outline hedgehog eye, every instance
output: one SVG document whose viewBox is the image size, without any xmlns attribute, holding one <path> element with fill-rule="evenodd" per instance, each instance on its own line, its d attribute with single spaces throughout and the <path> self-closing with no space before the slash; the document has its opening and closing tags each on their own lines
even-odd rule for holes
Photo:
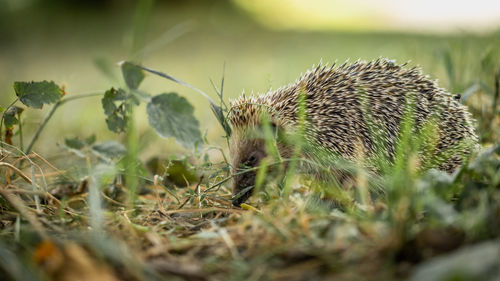
<svg viewBox="0 0 500 281">
<path fill-rule="evenodd" d="M 253 154 L 247 159 L 247 161 L 249 164 L 253 164 L 257 161 L 257 157 Z"/>
<path fill-rule="evenodd" d="M 257 157 L 257 156 L 256 152 L 252 152 L 254 153 L 251 153 L 244 163 L 247 166 L 251 166 L 251 167 L 256 165 L 258 160 Z"/>
</svg>

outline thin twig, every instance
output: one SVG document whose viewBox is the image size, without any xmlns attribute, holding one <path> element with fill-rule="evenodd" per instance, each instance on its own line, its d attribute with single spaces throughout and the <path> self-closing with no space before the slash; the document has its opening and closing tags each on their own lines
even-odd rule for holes
<svg viewBox="0 0 500 281">
<path fill-rule="evenodd" d="M 155 193 L 155 195 L 157 202 L 158 207 L 163 214 L 165 212 L 165 208 L 163 206 L 161 198 L 160 198 L 158 189 L 160 188 L 159 181 L 160 176 L 158 175 L 154 175 L 154 181 L 153 185 Z"/>
<path fill-rule="evenodd" d="M 23 155 L 23 157 L 33 165 L 34 165 L 34 163 L 24 152 L 17 147 L 6 143 L 5 142 L 1 142 L 2 146 L 5 146 L 10 148 L 11 149 L 16 151 L 22 155 Z M 12 155 L 13 153 L 12 151 L 8 151 L 9 155 L 7 155 L 7 157 L 4 157 L 2 160 L 8 157 L 11 153 Z M 4 150 L 3 148 L 2 150 Z"/>
<path fill-rule="evenodd" d="M 45 196 L 56 202 L 57 206 L 61 206 L 61 204 L 60 200 L 50 193 L 46 191 L 41 191 L 29 190 L 21 189 L 11 184 L 6 186 L 9 192 L 14 193 L 30 194 L 34 195 Z M 71 212 L 75 212 L 75 211 L 71 209 L 69 213 L 71 214 Z M 68 208 L 70 209 L 71 208 L 67 207 Z"/>
<path fill-rule="evenodd" d="M 232 203 L 229 202 L 224 200 L 219 199 L 209 195 L 206 196 L 207 200 L 215 202 L 224 206 L 231 207 L 232 207 Z"/>
<path fill-rule="evenodd" d="M 103 198 L 116 205 L 125 207 L 127 205 L 125 204 L 124 204 L 113 199 L 108 196 L 103 192 L 101 190 L 101 196 L 103 196 Z"/>
<path fill-rule="evenodd" d="M 15 172 L 27 182 L 31 184 L 32 184 L 32 180 L 27 176 L 20 170 L 16 167 L 9 163 L 4 162 L 0 162 L 0 166 L 4 166 L 9 168 Z"/>
<path fill-rule="evenodd" d="M 43 196 L 47 195 L 47 193 L 42 191 L 37 191 L 21 189 L 18 188 L 16 189 L 9 190 L 9 192 L 19 194 L 23 194 L 36 195 Z M 8 185 L 11 186 L 13 185 Z"/>
<path fill-rule="evenodd" d="M 178 210 L 182 209 L 184 206 L 191 198 L 188 196 L 188 197 L 178 208 Z"/>
<path fill-rule="evenodd" d="M 5 198 L 10 205 L 14 208 L 27 220 L 28 220 L 35 230 L 42 238 L 47 239 L 48 236 L 45 231 L 42 225 L 35 215 L 29 212 L 29 208 L 25 206 L 23 201 L 16 195 L 11 193 L 6 190 L 0 188 L 0 195 Z"/>
<path fill-rule="evenodd" d="M 240 209 L 234 209 L 215 207 L 209 207 L 211 208 L 193 209 L 183 209 L 171 210 L 165 211 L 165 214 L 185 213 L 195 213 L 202 212 L 200 213 L 213 212 L 220 212 L 239 213 L 243 213 L 247 211 Z"/>
</svg>

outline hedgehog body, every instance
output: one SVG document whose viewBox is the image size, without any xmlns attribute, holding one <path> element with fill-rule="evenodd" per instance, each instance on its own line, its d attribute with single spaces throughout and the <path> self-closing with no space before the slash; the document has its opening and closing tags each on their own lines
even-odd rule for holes
<svg viewBox="0 0 500 281">
<path fill-rule="evenodd" d="M 236 100 L 231 102 L 230 122 L 233 128 L 230 144 L 232 165 L 235 172 L 243 166 L 256 167 L 266 155 L 264 139 L 246 137 L 249 129 L 261 127 L 262 113 L 270 117 L 272 125 L 283 131 L 288 132 L 296 130 L 299 120 L 298 111 L 299 95 L 303 95 L 305 102 L 307 129 L 303 132 L 307 143 L 314 143 L 328 152 L 350 159 L 355 159 L 362 155 L 371 155 L 375 150 L 374 127 L 383 138 L 385 149 L 384 153 L 388 160 L 394 158 L 401 122 L 405 113 L 405 105 L 412 99 L 414 128 L 418 129 L 431 119 L 436 123 L 436 145 L 433 154 L 437 157 L 453 147 L 454 155 L 449 155 L 436 168 L 452 173 L 462 162 L 462 158 L 471 153 L 471 146 L 466 144 L 477 144 L 477 137 L 473 128 L 473 121 L 465 106 L 461 105 L 455 96 L 438 87 L 436 82 L 423 75 L 419 68 L 408 68 L 403 65 L 397 65 L 389 60 L 380 59 L 372 62 L 358 62 L 329 67 L 321 65 L 314 67 L 294 83 L 268 93 L 255 96 L 241 96 Z M 255 172 L 236 174 L 233 183 L 233 195 L 252 185 L 255 180 Z M 291 148 L 278 142 L 277 146 L 281 155 L 286 158 L 291 156 Z M 249 197 L 250 193 L 233 202 L 238 205 Z M 315 158 L 306 149 L 302 155 L 307 158 Z"/>
</svg>

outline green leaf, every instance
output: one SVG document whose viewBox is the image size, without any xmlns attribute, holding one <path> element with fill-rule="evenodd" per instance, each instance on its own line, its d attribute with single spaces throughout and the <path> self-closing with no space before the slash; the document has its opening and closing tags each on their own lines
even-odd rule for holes
<svg viewBox="0 0 500 281">
<path fill-rule="evenodd" d="M 107 118 L 106 119 L 106 123 L 108 127 L 108 129 L 116 133 L 120 133 L 125 131 L 127 124 L 127 116 L 111 115 Z"/>
<path fill-rule="evenodd" d="M 14 82 L 14 89 L 16 94 L 21 102 L 27 106 L 41 109 L 44 104 L 50 104 L 58 102 L 63 95 L 64 95 L 64 91 L 56 84 L 52 81 L 43 81 L 41 82 Z"/>
<path fill-rule="evenodd" d="M 5 111 L 4 116 L 4 124 L 6 128 L 12 128 L 13 126 L 14 125 L 19 123 L 19 121 L 16 117 L 16 115 L 21 113 L 23 110 L 22 108 L 15 106 L 11 106 Z"/>
<path fill-rule="evenodd" d="M 194 109 L 190 103 L 183 97 L 181 97 L 175 93 L 165 93 L 153 97 L 147 106 L 147 111 L 149 123 L 159 135 L 165 138 L 170 137 L 175 137 L 180 144 L 188 148 L 193 148 L 196 143 L 202 141 L 199 127 L 199 123 L 195 118 L 193 114 Z"/>
<path fill-rule="evenodd" d="M 164 179 L 163 183 L 167 186 L 171 186 L 172 184 L 178 187 L 186 187 L 188 183 L 193 183 L 198 182 L 199 179 L 192 167 L 190 167 L 187 159 L 180 160 L 172 159 L 171 160 L 165 159 L 161 159 L 157 157 L 154 157 L 147 161 L 146 165 L 149 171 L 154 174 L 162 176 Z"/>
<path fill-rule="evenodd" d="M 109 159 L 118 158 L 124 156 L 126 153 L 126 148 L 121 144 L 115 141 L 104 141 L 106 142 L 101 142 L 96 144 L 91 147 L 92 151 L 99 156 Z"/>
<path fill-rule="evenodd" d="M 110 90 L 106 91 L 101 101 L 102 103 L 103 108 L 106 115 L 110 115 L 114 113 L 117 109 L 117 107 L 115 104 L 116 101 L 122 101 L 126 100 L 127 96 L 125 91 L 121 89 L 117 89 L 111 88 Z"/>
<path fill-rule="evenodd" d="M 186 160 L 182 161 L 183 160 L 170 160 L 165 173 L 166 173 L 165 178 L 177 186 L 182 187 L 186 187 L 188 184 L 192 184 L 198 181 L 198 178 L 192 169 L 189 168 Z"/>
<path fill-rule="evenodd" d="M 78 150 L 82 149 L 85 145 L 84 142 L 77 138 L 72 138 L 70 139 L 66 138 L 65 141 L 65 145 L 69 148 L 75 149 Z"/>
<path fill-rule="evenodd" d="M 137 89 L 144 78 L 145 76 L 143 70 L 135 65 L 128 62 L 125 62 L 121 64 L 121 68 L 123 77 L 127 85 L 130 89 Z"/>
<path fill-rule="evenodd" d="M 18 124 L 19 121 L 18 120 L 14 115 L 6 114 L 5 113 L 4 119 L 4 123 L 6 128 L 11 128 L 14 126 L 12 125 Z"/>
<path fill-rule="evenodd" d="M 104 112 L 107 117 L 106 121 L 108 129 L 116 133 L 124 132 L 127 122 L 127 116 L 126 112 L 125 103 L 128 98 L 127 94 L 124 90 L 111 88 L 111 89 L 105 92 L 104 96 L 101 101 Z"/>
<path fill-rule="evenodd" d="M 85 139 L 84 141 L 86 145 L 91 145 L 95 143 L 96 139 L 95 133 L 94 135 L 92 135 L 86 138 Z"/>
</svg>

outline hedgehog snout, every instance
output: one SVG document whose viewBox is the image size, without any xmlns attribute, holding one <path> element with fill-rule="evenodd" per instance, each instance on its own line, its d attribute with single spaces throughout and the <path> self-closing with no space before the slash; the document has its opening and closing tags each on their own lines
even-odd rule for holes
<svg viewBox="0 0 500 281">
<path fill-rule="evenodd" d="M 233 198 L 232 205 L 239 207 L 243 203 L 251 196 L 255 182 L 256 176 L 256 171 L 248 171 L 248 172 L 241 174 L 235 176 L 233 180 Z"/>
<path fill-rule="evenodd" d="M 237 166 L 240 167 L 234 170 L 233 181 L 233 205 L 238 206 L 242 203 L 246 201 L 251 195 L 255 184 L 256 176 L 256 171 L 251 169 L 252 168 L 258 167 L 261 161 L 266 155 L 263 149 L 260 149 L 260 147 L 254 146 L 252 147 L 248 147 L 248 150 L 241 154 Z"/>
</svg>

